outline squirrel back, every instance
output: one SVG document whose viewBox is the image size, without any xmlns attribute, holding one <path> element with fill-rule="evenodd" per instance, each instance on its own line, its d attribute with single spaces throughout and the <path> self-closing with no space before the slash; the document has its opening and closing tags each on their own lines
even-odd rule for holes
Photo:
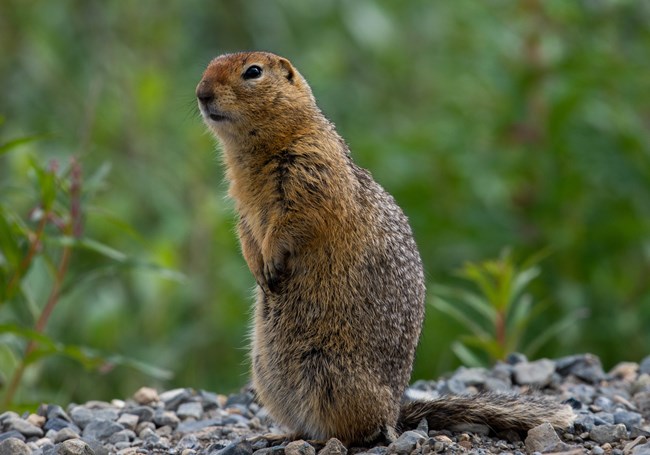
<svg viewBox="0 0 650 455">
<path fill-rule="evenodd" d="M 408 383 L 424 316 L 425 285 L 421 260 L 407 219 L 393 198 L 368 173 L 353 162 L 347 145 L 319 109 L 306 81 L 288 60 L 266 52 L 226 54 L 211 61 L 196 90 L 202 116 L 222 145 L 229 190 L 239 216 L 238 231 L 243 255 L 258 285 L 254 317 L 251 352 L 253 385 L 261 402 L 278 422 L 292 430 L 294 435 L 318 440 L 336 437 L 347 444 L 394 438 L 400 412 L 402 425 L 409 425 L 420 416 L 427 415 L 446 424 L 454 417 L 465 421 L 472 410 L 488 419 L 511 419 L 512 403 L 487 398 L 473 403 L 457 398 L 401 408 L 402 395 Z M 549 403 L 547 415 L 554 414 Z"/>
</svg>

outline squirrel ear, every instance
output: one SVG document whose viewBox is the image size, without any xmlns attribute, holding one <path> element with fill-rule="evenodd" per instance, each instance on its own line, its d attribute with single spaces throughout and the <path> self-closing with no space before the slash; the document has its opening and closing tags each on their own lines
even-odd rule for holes
<svg viewBox="0 0 650 455">
<path fill-rule="evenodd" d="M 280 57 L 279 62 L 281 67 L 285 74 L 284 74 L 286 78 L 290 83 L 294 83 L 295 74 L 295 70 L 291 64 L 287 59 L 281 58 Z"/>
</svg>

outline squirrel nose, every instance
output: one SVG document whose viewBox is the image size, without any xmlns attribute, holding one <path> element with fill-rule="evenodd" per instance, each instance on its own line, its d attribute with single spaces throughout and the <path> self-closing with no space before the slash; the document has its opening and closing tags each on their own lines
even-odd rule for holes
<svg viewBox="0 0 650 455">
<path fill-rule="evenodd" d="M 199 101 L 203 104 L 207 104 L 214 99 L 214 94 L 207 83 L 204 81 L 202 81 L 197 88 L 196 95 Z"/>
</svg>

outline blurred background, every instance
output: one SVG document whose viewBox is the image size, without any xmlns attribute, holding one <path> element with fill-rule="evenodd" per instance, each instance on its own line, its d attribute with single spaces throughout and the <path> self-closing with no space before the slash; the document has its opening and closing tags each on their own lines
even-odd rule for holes
<svg viewBox="0 0 650 455">
<path fill-rule="evenodd" d="M 64 208 L 66 194 L 74 200 L 75 184 L 82 187 L 81 216 L 86 247 L 74 247 L 44 334 L 66 346 L 83 346 L 168 370 L 173 378 L 119 361 L 89 365 L 64 355 L 45 355 L 24 369 L 16 401 L 24 403 L 79 401 L 128 397 L 141 385 L 203 388 L 223 393 L 235 391 L 247 382 L 246 340 L 254 282 L 241 256 L 234 230 L 235 220 L 215 142 L 199 119 L 193 91 L 207 63 L 217 54 L 242 50 L 268 50 L 288 57 L 310 83 L 320 106 L 350 145 L 355 160 L 393 194 L 411 220 L 430 284 L 466 286 L 454 273 L 466 262 L 496 258 L 507 247 L 520 259 L 547 250 L 528 292 L 547 306 L 535 316 L 529 331 L 537 333 L 580 310 L 583 314 L 534 355 L 552 357 L 588 351 L 599 355 L 607 368 L 622 360 L 639 361 L 650 349 L 650 3 L 631 0 L 415 1 L 399 2 L 369 0 L 306 2 L 284 0 L 134 2 L 1 0 L 0 5 L 0 144 L 25 137 L 0 154 L 0 200 L 6 227 L 0 257 L 5 298 L 0 307 L 0 383 L 5 389 L 19 367 L 29 336 L 15 327 L 34 327 L 51 291 L 66 243 L 62 239 L 34 247 L 34 260 L 20 272 L 39 225 L 33 209 L 41 205 L 43 175 L 52 172 L 62 190 L 55 200 Z M 449 347 L 466 329 L 429 304 L 413 379 L 434 377 L 460 364 Z M 55 222 L 42 232 L 57 239 Z"/>
</svg>

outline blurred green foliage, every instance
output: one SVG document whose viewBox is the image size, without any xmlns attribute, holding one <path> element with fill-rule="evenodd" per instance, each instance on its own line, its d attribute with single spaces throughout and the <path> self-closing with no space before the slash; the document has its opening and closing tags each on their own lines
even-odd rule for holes
<svg viewBox="0 0 650 455">
<path fill-rule="evenodd" d="M 174 371 L 174 380 L 157 385 L 198 387 L 230 391 L 246 382 L 246 338 L 253 281 L 240 254 L 234 231 L 234 220 L 214 145 L 197 115 L 193 92 L 206 63 L 219 53 L 250 49 L 270 50 L 288 57 L 310 82 L 321 107 L 350 145 L 356 160 L 397 198 L 412 222 L 430 282 L 455 284 L 452 274 L 462 263 L 494 257 L 508 244 L 523 257 L 547 247 L 551 252 L 529 292 L 552 303 L 535 321 L 536 333 L 579 308 L 589 308 L 589 316 L 572 330 L 559 334 L 540 354 L 551 356 L 580 351 L 594 351 L 608 366 L 619 360 L 638 360 L 650 350 L 650 58 L 650 3 L 633 0 L 411 1 L 366 0 L 309 2 L 252 0 L 137 2 L 3 0 L 0 4 L 0 114 L 6 118 L 0 141 L 47 132 L 51 138 L 0 156 L 0 198 L 8 198 L 12 184 L 28 174 L 26 156 L 35 154 L 43 161 L 77 156 L 86 169 L 111 169 L 86 218 L 87 233 L 102 243 L 186 275 L 182 284 L 139 269 L 103 276 L 62 296 L 46 332 L 61 342 L 121 353 Z M 109 373 L 83 370 L 81 365 L 63 358 L 50 358 L 27 374 L 39 379 L 40 389 L 31 399 L 63 402 L 126 396 L 151 378 L 120 366 Z M 464 328 L 429 307 L 414 377 L 432 376 L 456 365 L 449 347 Z M 79 252 L 70 263 L 70 277 L 100 266 L 98 254 Z M 31 208 L 26 198 L 14 197 L 11 206 L 25 217 Z M 0 311 L 0 324 L 11 317 Z"/>
</svg>

